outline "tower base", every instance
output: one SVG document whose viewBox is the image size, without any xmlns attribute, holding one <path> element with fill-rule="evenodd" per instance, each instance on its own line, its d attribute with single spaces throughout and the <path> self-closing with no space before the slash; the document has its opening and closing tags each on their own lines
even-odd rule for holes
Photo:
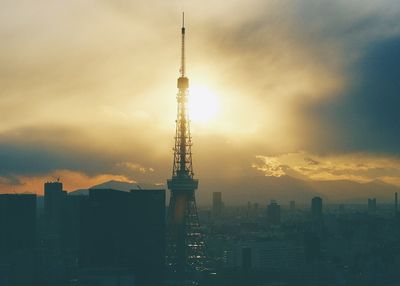
<svg viewBox="0 0 400 286">
<path fill-rule="evenodd" d="M 170 271 L 179 275 L 183 275 L 203 270 L 205 261 L 204 246 L 204 241 L 200 226 L 195 199 L 195 189 L 197 189 L 198 181 L 190 178 L 179 178 L 175 177 L 168 181 L 168 188 L 171 189 L 171 195 L 168 213 L 167 232 L 167 267 Z"/>
</svg>

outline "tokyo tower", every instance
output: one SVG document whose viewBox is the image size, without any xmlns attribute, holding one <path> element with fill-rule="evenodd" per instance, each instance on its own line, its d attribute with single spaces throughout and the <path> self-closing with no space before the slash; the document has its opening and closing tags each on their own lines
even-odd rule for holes
<svg viewBox="0 0 400 286">
<path fill-rule="evenodd" d="M 185 36 L 184 13 L 181 31 L 181 52 L 180 75 L 177 81 L 178 92 L 177 95 L 177 112 L 175 142 L 173 150 L 174 155 L 173 163 L 172 178 L 167 181 L 168 188 L 171 192 L 168 214 L 167 229 L 167 267 L 173 272 L 180 274 L 191 273 L 203 269 L 204 259 L 204 242 L 200 227 L 195 198 L 195 191 L 198 187 L 198 180 L 194 178 L 192 159 L 192 140 L 190 130 L 190 121 L 187 106 L 188 96 L 189 80 L 186 76 L 185 53 Z"/>
</svg>

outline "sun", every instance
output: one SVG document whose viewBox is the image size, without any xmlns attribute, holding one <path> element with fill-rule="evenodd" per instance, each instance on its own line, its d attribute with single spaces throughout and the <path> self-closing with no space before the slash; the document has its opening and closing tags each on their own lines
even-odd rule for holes
<svg viewBox="0 0 400 286">
<path fill-rule="evenodd" d="M 192 86 L 189 91 L 188 103 L 188 107 L 190 116 L 190 118 L 193 122 L 200 123 L 206 123 L 210 121 L 215 118 L 218 112 L 219 108 L 219 104 L 217 96 L 210 90 L 206 87 L 202 86 Z"/>
</svg>

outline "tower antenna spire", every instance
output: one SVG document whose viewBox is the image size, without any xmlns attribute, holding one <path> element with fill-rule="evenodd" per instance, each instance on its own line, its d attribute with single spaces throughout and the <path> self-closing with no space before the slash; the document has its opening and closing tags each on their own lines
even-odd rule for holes
<svg viewBox="0 0 400 286">
<path fill-rule="evenodd" d="M 181 77 L 185 77 L 186 68 L 185 65 L 185 19 L 184 12 L 182 12 L 182 20 L 181 37 L 181 62 L 180 73 Z"/>
</svg>

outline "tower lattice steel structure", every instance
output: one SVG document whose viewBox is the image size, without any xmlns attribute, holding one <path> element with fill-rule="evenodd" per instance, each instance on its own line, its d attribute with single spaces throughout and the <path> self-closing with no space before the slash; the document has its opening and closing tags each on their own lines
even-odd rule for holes
<svg viewBox="0 0 400 286">
<path fill-rule="evenodd" d="M 181 57 L 180 76 L 177 82 L 178 91 L 177 98 L 177 113 L 175 143 L 173 150 L 174 156 L 172 178 L 167 181 L 168 187 L 171 191 L 170 203 L 169 205 L 167 229 L 167 267 L 174 272 L 184 274 L 203 269 L 204 257 L 204 243 L 200 227 L 195 198 L 195 191 L 198 187 L 198 180 L 194 178 L 192 162 L 192 143 L 190 129 L 190 122 L 187 107 L 189 81 L 186 76 L 185 57 L 185 35 L 184 14 L 181 32 Z"/>
</svg>

